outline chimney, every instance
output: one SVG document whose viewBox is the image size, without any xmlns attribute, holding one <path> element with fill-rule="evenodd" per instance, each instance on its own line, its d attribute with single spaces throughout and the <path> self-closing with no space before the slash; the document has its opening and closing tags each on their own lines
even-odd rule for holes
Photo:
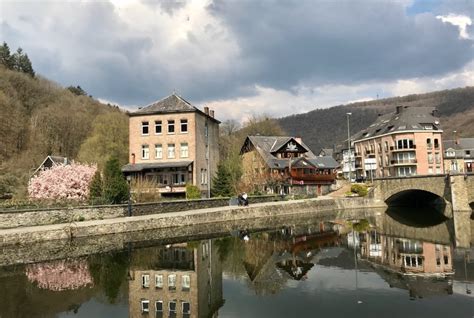
<svg viewBox="0 0 474 318">
<path fill-rule="evenodd" d="M 204 109 L 204 113 L 207 115 L 209 115 L 209 107 L 205 106 Z"/>
<path fill-rule="evenodd" d="M 396 109 L 396 114 L 400 114 L 402 112 L 403 106 L 397 106 Z"/>
<path fill-rule="evenodd" d="M 456 130 L 454 131 L 452 132 L 454 132 L 455 142 L 456 145 L 459 145 L 459 138 Z"/>
<path fill-rule="evenodd" d="M 210 110 L 210 117 L 214 118 L 214 110 Z"/>
<path fill-rule="evenodd" d="M 132 157 L 131 164 L 134 165 L 135 163 L 135 154 L 133 153 L 132 152 L 131 157 Z"/>
<path fill-rule="evenodd" d="M 438 110 L 436 109 L 435 108 L 432 112 L 432 116 L 435 117 L 439 117 Z"/>
<path fill-rule="evenodd" d="M 300 145 L 302 142 L 302 138 L 299 136 L 294 137 L 294 138 Z"/>
</svg>

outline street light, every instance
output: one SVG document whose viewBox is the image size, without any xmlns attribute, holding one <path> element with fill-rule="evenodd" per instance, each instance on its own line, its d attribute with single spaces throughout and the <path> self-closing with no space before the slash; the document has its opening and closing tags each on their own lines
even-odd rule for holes
<svg viewBox="0 0 474 318">
<path fill-rule="evenodd" d="M 126 179 L 128 184 L 128 216 L 132 216 L 131 196 L 131 179 L 132 179 L 131 175 L 127 175 Z"/>
<path fill-rule="evenodd" d="M 351 152 L 350 131 L 350 117 L 352 114 L 351 112 L 347 112 L 346 114 L 347 120 L 348 141 L 348 148 L 349 166 L 349 181 L 351 184 L 352 180 L 352 171 Z"/>
</svg>

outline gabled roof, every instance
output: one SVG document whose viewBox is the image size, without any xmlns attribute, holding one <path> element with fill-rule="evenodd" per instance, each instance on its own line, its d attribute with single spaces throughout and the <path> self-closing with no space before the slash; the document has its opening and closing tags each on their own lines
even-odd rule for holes
<svg viewBox="0 0 474 318">
<path fill-rule="evenodd" d="M 69 164 L 69 161 L 67 157 L 49 155 L 49 156 L 46 157 L 36 170 L 34 171 L 32 175 L 34 175 L 40 170 L 44 168 L 48 162 L 48 160 L 51 164 L 51 166 L 54 165 L 59 165 L 63 164 L 65 165 Z"/>
<path fill-rule="evenodd" d="M 439 131 L 442 132 L 439 123 L 439 118 L 437 117 L 436 108 L 423 106 L 398 106 L 397 111 L 383 115 L 380 115 L 375 122 L 365 129 L 352 136 L 351 140 L 356 141 L 361 140 L 391 133 L 407 131 L 423 131 L 428 126 L 433 127 L 429 130 Z"/>
<path fill-rule="evenodd" d="M 136 111 L 129 114 L 131 116 L 136 116 L 156 114 L 177 113 L 182 113 L 197 112 L 219 123 L 219 121 L 212 117 L 206 114 L 202 111 L 193 105 L 177 94 L 174 93 L 162 99 L 152 103 Z"/>
<path fill-rule="evenodd" d="M 331 148 L 322 148 L 320 151 L 319 155 L 320 153 L 320 155 L 323 154 L 326 156 L 332 156 L 334 152 L 335 151 Z"/>
<path fill-rule="evenodd" d="M 305 157 L 299 157 L 291 159 L 291 164 L 293 165 L 303 160 L 305 160 L 315 167 L 318 168 L 332 169 L 337 167 L 340 165 L 330 156 L 317 157 L 302 141 L 297 140 L 297 138 L 285 136 L 248 136 L 241 150 L 241 154 L 248 152 L 251 147 L 255 148 L 270 169 L 283 169 L 288 167 L 289 163 L 289 159 L 282 159 L 275 156 L 276 152 L 280 150 L 284 146 L 290 142 L 293 142 L 300 146 L 304 153 Z"/>
<path fill-rule="evenodd" d="M 457 140 L 443 140 L 443 148 L 445 152 L 445 157 L 447 157 L 446 154 L 449 151 L 454 151 L 456 159 L 457 158 L 463 158 L 461 157 L 472 158 L 474 155 L 474 138 L 459 138 L 457 142 L 455 141 Z M 465 150 L 471 151 L 471 154 L 467 155 Z"/>
</svg>

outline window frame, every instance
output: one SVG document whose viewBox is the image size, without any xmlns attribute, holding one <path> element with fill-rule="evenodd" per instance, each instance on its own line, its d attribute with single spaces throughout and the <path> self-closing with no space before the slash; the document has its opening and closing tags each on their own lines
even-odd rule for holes
<svg viewBox="0 0 474 318">
<path fill-rule="evenodd" d="M 189 158 L 189 144 L 186 142 L 182 142 L 184 143 L 180 143 L 180 158 Z M 185 151 L 185 153 L 183 152 Z M 184 153 L 184 156 L 183 154 Z"/>
<path fill-rule="evenodd" d="M 188 119 L 180 119 L 180 133 L 185 134 L 187 134 L 189 131 L 188 127 L 189 129 L 188 123 L 189 125 Z M 183 127 L 186 127 L 185 131 L 184 129 L 183 131 Z"/>
<path fill-rule="evenodd" d="M 144 136 L 148 136 L 150 131 L 149 130 L 149 121 L 142 121 L 141 124 L 141 135 Z M 144 133 L 144 129 L 148 130 L 146 131 L 148 132 Z"/>
<path fill-rule="evenodd" d="M 176 132 L 175 121 L 174 119 L 170 119 L 168 120 L 167 121 L 167 134 L 175 134 Z M 170 127 L 172 127 L 172 131 L 170 131 Z"/>
<path fill-rule="evenodd" d="M 142 155 L 141 158 L 143 160 L 148 160 L 150 159 L 149 146 L 148 144 L 142 144 L 141 155 Z"/>
<path fill-rule="evenodd" d="M 162 120 L 155 120 L 155 135 L 162 135 L 163 131 L 163 129 Z M 157 132 L 158 129 L 157 128 L 159 127 L 159 132 Z"/>
<path fill-rule="evenodd" d="M 176 148 L 174 143 L 172 143 L 167 144 L 167 158 L 170 159 L 175 159 L 176 157 Z M 172 151 L 172 152 L 169 151 L 173 150 Z M 173 155 L 170 155 L 171 154 Z"/>
</svg>

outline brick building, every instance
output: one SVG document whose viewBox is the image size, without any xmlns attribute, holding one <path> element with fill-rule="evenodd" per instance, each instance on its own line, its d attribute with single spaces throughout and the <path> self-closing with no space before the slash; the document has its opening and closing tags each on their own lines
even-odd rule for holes
<svg viewBox="0 0 474 318">
<path fill-rule="evenodd" d="M 163 99 L 129 114 L 129 146 L 130 162 L 122 168 L 123 172 L 136 178 L 144 178 L 155 183 L 160 190 L 161 195 L 184 195 L 186 184 L 190 183 L 199 187 L 204 196 L 208 193 L 212 177 L 216 171 L 219 158 L 218 148 L 219 128 L 220 122 L 214 118 L 214 111 L 205 106 L 203 112 L 175 93 Z"/>
<path fill-rule="evenodd" d="M 373 124 L 352 137 L 356 160 L 355 164 L 356 174 L 358 178 L 401 176 L 437 174 L 444 173 L 443 160 L 443 154 L 442 131 L 436 109 L 432 107 L 418 107 L 398 106 L 395 112 L 379 116 Z"/>
</svg>

